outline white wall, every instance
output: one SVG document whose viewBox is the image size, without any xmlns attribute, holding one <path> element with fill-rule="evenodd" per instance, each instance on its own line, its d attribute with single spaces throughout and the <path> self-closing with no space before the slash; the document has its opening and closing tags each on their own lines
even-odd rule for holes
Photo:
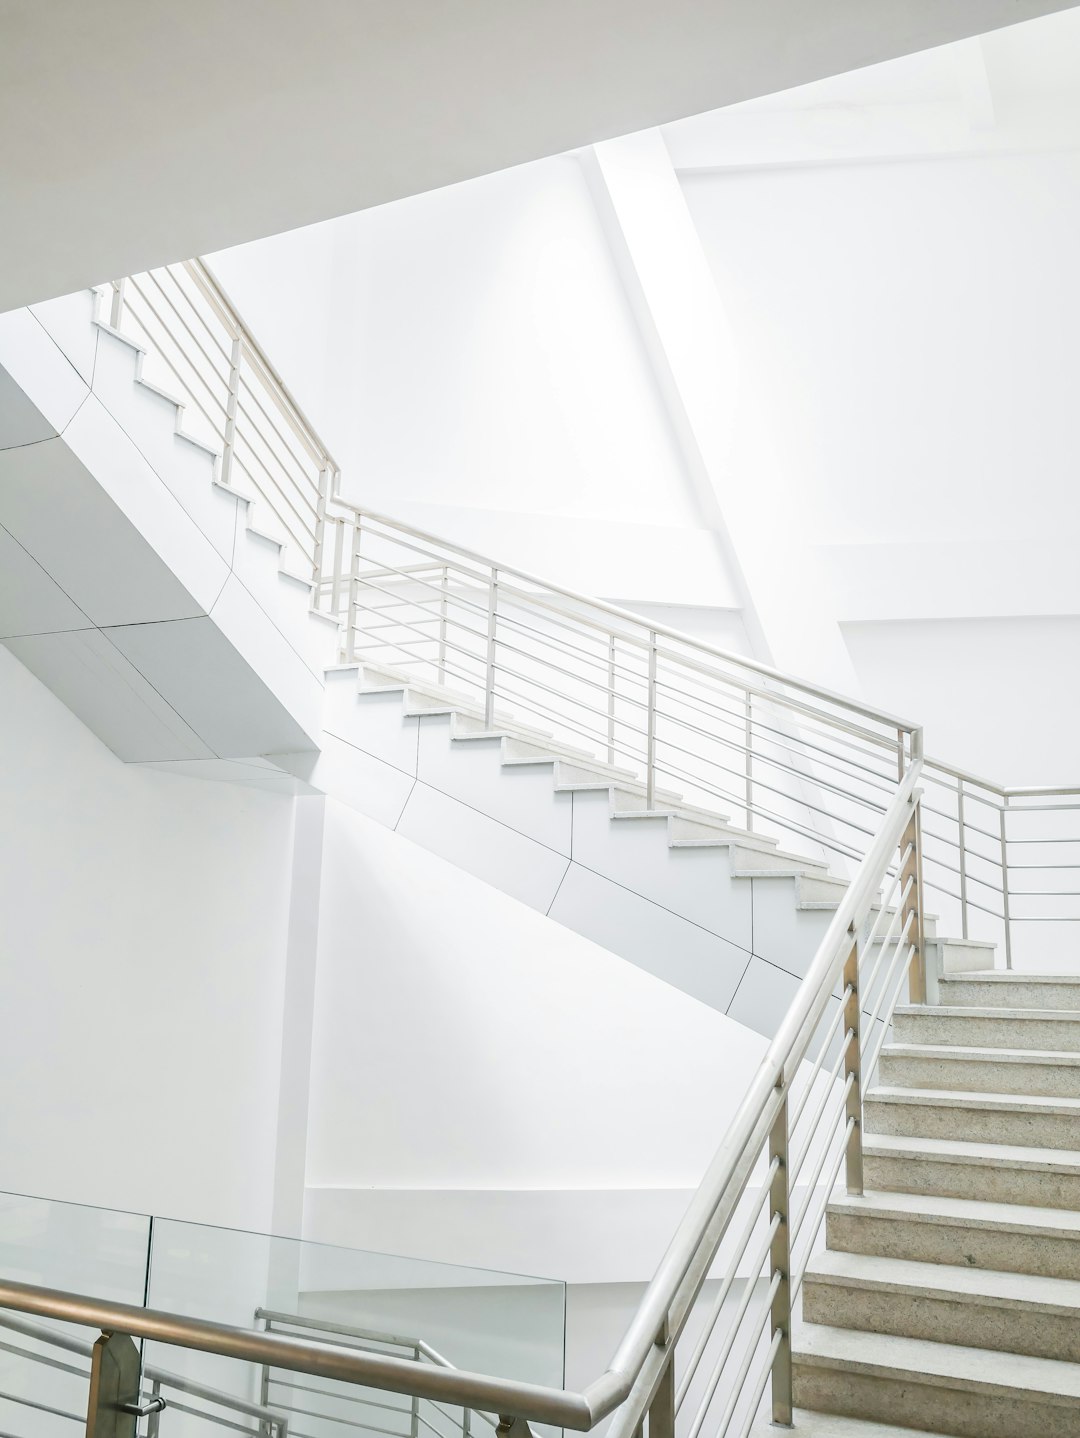
<svg viewBox="0 0 1080 1438">
<path fill-rule="evenodd" d="M 291 797 L 169 776 L 121 763 L 6 650 L 0 650 L 0 949 L 4 979 L 4 1039 L 0 1047 L 0 1091 L 4 1096 L 0 1188 L 230 1225 L 267 1227 L 271 1211 L 292 832 Z"/>
<path fill-rule="evenodd" d="M 673 428 L 578 159 L 567 154 L 215 256 L 212 264 L 334 451 L 348 497 L 588 591 L 721 607 L 736 603 L 727 570 L 699 508 Z"/>
<path fill-rule="evenodd" d="M 1068 783 L 1077 776 L 1067 715 L 1080 697 L 1071 655 L 1080 591 L 1074 552 L 1080 529 L 1080 498 L 1075 481 L 1075 395 L 1080 387 L 1080 273 L 1075 258 L 1080 249 L 1080 13 L 1074 11 L 667 128 L 666 139 L 736 339 L 742 370 L 742 396 L 731 461 L 743 497 L 756 504 L 763 529 L 800 545 L 831 624 L 840 624 L 864 698 L 925 724 L 928 752 L 1007 783 Z"/>
<path fill-rule="evenodd" d="M 391 1249 L 410 1226 L 416 1254 L 567 1278 L 648 1277 L 734 1111 L 766 1045 L 759 1036 L 338 803 L 327 801 L 309 1127 L 307 1237 Z"/>
</svg>

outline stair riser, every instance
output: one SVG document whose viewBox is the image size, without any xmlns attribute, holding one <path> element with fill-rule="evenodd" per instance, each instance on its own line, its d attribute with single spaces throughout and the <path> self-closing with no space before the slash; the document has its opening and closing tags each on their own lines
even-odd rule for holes
<svg viewBox="0 0 1080 1438">
<path fill-rule="evenodd" d="M 1080 1322 L 1077 1315 L 1050 1314 L 1001 1305 L 946 1299 L 929 1291 L 913 1294 L 827 1282 L 808 1274 L 803 1285 L 803 1317 L 808 1321 L 836 1327 L 1080 1363 Z"/>
<path fill-rule="evenodd" d="M 1004 982 L 982 981 L 975 979 L 943 981 L 940 986 L 940 1000 L 943 1005 L 963 1007 L 985 1007 L 1009 1009 L 1080 1010 L 1080 986 L 1073 984 L 1028 984 L 1020 980 Z"/>
<path fill-rule="evenodd" d="M 1041 1096 L 1080 1098 L 1080 1063 L 1064 1065 L 1040 1064 L 1036 1058 L 1031 1062 L 1010 1063 L 942 1057 L 891 1055 L 887 1051 L 882 1053 L 878 1069 L 879 1082 L 884 1086 Z"/>
<path fill-rule="evenodd" d="M 906 1137 L 939 1139 L 1080 1151 L 1080 1116 L 1072 1114 L 1044 1114 L 1014 1113 L 947 1105 L 937 1106 L 896 1103 L 882 1103 L 867 1098 L 864 1109 L 864 1122 L 867 1133 Z"/>
<path fill-rule="evenodd" d="M 997 1166 L 915 1158 L 910 1155 L 882 1157 L 866 1154 L 864 1160 L 865 1184 L 870 1189 L 1074 1210 L 1080 1209 L 1080 1173 L 1040 1172 L 1005 1166 Z"/>
<path fill-rule="evenodd" d="M 961 1438 L 1076 1438 L 1078 1421 L 1075 1405 L 1052 1404 L 1038 1399 L 988 1394 L 919 1381 L 918 1375 L 883 1376 L 801 1362 L 795 1354 L 793 1377 L 795 1404 L 803 1408 L 891 1424 L 902 1415 L 905 1426 Z"/>
<path fill-rule="evenodd" d="M 928 1263 L 963 1264 L 980 1269 L 1080 1280 L 1080 1240 L 1049 1233 L 1017 1233 L 975 1224 L 942 1224 L 917 1218 L 858 1215 L 829 1212 L 826 1222 L 828 1246 L 834 1250 Z"/>
<path fill-rule="evenodd" d="M 893 1037 L 899 1043 L 941 1045 L 1045 1051 L 1080 1052 L 1080 1020 L 1024 1019 L 1003 1012 L 1000 1017 L 957 1016 L 941 1010 L 929 1009 L 919 1014 L 895 1014 L 893 1025 Z"/>
</svg>

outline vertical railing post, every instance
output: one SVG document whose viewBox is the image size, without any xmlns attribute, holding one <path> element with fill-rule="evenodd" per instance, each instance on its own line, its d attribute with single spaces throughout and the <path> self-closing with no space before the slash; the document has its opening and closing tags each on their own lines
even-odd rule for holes
<svg viewBox="0 0 1080 1438">
<path fill-rule="evenodd" d="M 965 814 L 965 792 L 964 781 L 961 777 L 958 782 L 958 817 L 959 839 L 959 885 L 960 891 L 962 939 L 967 940 L 969 936 L 969 917 L 967 895 L 967 876 Z"/>
<path fill-rule="evenodd" d="M 648 1438 L 675 1438 L 675 1396 L 674 1351 L 669 1356 L 648 1410 Z"/>
<path fill-rule="evenodd" d="M 355 659 L 356 631 L 358 620 L 358 600 L 362 534 L 361 519 L 357 514 L 353 527 L 353 539 L 350 556 L 349 586 L 346 622 L 345 663 L 352 663 Z"/>
<path fill-rule="evenodd" d="M 900 845 L 902 855 L 906 855 L 901 871 L 900 882 L 901 893 L 908 889 L 901 915 L 901 931 L 908 926 L 908 943 L 913 947 L 909 970 L 909 999 L 912 1004 L 926 1004 L 926 961 L 923 918 L 922 884 L 921 805 L 917 793 L 912 799 L 912 811 Z"/>
<path fill-rule="evenodd" d="M 109 323 L 112 329 L 118 330 L 121 326 L 127 281 L 126 277 L 111 282 L 112 292 Z"/>
<path fill-rule="evenodd" d="M 746 694 L 745 709 L 745 827 L 748 832 L 753 832 L 753 751 L 752 710 L 752 696 L 749 689 Z"/>
<path fill-rule="evenodd" d="M 438 661 L 438 681 L 440 685 L 445 685 L 446 677 L 447 635 L 448 617 L 448 566 L 444 564 L 442 568 L 440 590 Z"/>
<path fill-rule="evenodd" d="M 227 402 L 226 407 L 220 482 L 224 485 L 229 485 L 231 481 L 231 471 L 234 453 L 242 352 L 242 343 L 238 333 L 233 338 L 231 347 Z"/>
<path fill-rule="evenodd" d="M 158 1438 L 160 1427 L 160 1415 L 164 1405 L 161 1401 L 161 1383 L 159 1379 L 154 1379 L 151 1385 L 151 1397 L 152 1403 L 151 1410 L 147 1416 L 146 1438 Z"/>
<path fill-rule="evenodd" d="M 862 1068 L 860 966 L 860 945 L 853 925 L 849 931 L 850 946 L 843 970 L 843 984 L 846 995 L 844 1021 L 846 1051 L 844 1067 L 845 1081 L 849 1083 L 846 1101 L 846 1118 L 854 1123 L 847 1141 L 845 1160 L 847 1192 L 851 1195 L 862 1195 L 864 1188 L 862 1130 Z"/>
<path fill-rule="evenodd" d="M 1003 908 L 1006 966 L 1007 971 L 1012 969 L 1012 943 L 1009 888 L 1006 816 L 1009 796 L 1005 794 L 999 814 L 1000 850 L 1001 859 Z"/>
<path fill-rule="evenodd" d="M 792 1421 L 791 1287 L 790 1262 L 790 1212 L 788 1103 L 786 1092 L 770 1131 L 769 1148 L 770 1166 L 775 1160 L 777 1165 L 770 1187 L 770 1214 L 779 1219 L 770 1248 L 770 1279 L 779 1277 L 771 1308 L 771 1332 L 781 1334 L 780 1342 L 773 1360 L 771 1378 L 772 1423 L 790 1428 Z"/>
<path fill-rule="evenodd" d="M 325 465 L 319 471 L 313 556 L 313 577 L 316 584 L 316 608 L 318 608 L 323 576 L 325 537 L 327 518 L 326 512 L 330 489 L 331 473 L 329 466 Z"/>
<path fill-rule="evenodd" d="M 656 736 L 656 690 L 657 668 L 657 636 L 655 631 L 649 631 L 647 713 L 646 788 L 646 809 L 653 810 L 655 801 L 655 758 Z"/>
<path fill-rule="evenodd" d="M 494 721 L 495 692 L 495 665 L 497 620 L 498 570 L 492 566 L 489 591 L 485 685 L 485 727 L 489 729 L 493 727 Z"/>
<path fill-rule="evenodd" d="M 613 632 L 609 635 L 608 648 L 608 682 L 607 727 L 607 763 L 613 766 L 615 762 L 615 751 L 616 704 L 615 697 L 616 662 L 616 638 Z"/>
</svg>

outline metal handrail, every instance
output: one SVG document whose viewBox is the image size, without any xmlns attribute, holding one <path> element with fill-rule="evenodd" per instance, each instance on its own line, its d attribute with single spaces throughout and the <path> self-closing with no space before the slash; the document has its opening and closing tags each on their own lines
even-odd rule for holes
<svg viewBox="0 0 1080 1438">
<path fill-rule="evenodd" d="M 476 552 L 336 496 L 333 501 L 334 506 L 356 516 L 394 529 L 486 568 L 496 568 L 500 575 L 507 575 L 630 624 L 635 628 L 660 635 L 727 663 L 733 664 L 807 695 L 877 722 L 890 729 L 910 733 L 921 727 L 876 707 L 863 704 L 820 685 L 792 676 L 754 659 L 704 643 L 677 630 L 610 603 L 576 591 L 521 569 L 495 561 Z"/>
</svg>

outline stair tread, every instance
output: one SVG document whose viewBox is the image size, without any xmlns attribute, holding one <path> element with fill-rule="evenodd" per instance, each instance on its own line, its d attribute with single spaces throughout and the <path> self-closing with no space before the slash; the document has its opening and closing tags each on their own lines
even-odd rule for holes
<svg viewBox="0 0 1080 1438">
<path fill-rule="evenodd" d="M 853 1254 L 837 1250 L 826 1250 L 816 1258 L 807 1273 L 807 1279 L 822 1278 L 842 1285 L 864 1288 L 869 1285 L 903 1293 L 931 1292 L 940 1297 L 951 1297 L 961 1301 L 976 1298 L 996 1306 L 1019 1305 L 1046 1312 L 1080 1316 L 1080 1280 L 1057 1278 L 955 1265 L 949 1265 L 872 1255 Z"/>
<path fill-rule="evenodd" d="M 955 1005 L 935 1006 L 916 1004 L 905 1004 L 895 1006 L 894 1015 L 938 1017 L 950 1020 L 959 1018 L 986 1019 L 997 1022 L 1010 1021 L 1023 1022 L 1044 1021 L 1069 1023 L 1080 1021 L 1080 1010 L 1026 1008 L 1013 1010 L 1004 1007 Z"/>
<path fill-rule="evenodd" d="M 902 1155 L 911 1158 L 921 1158 L 1030 1171 L 1067 1171 L 1080 1174 L 1080 1152 L 1041 1147 L 1029 1147 L 981 1142 L 888 1135 L 868 1134 L 864 1137 L 863 1154 L 885 1157 Z"/>
<path fill-rule="evenodd" d="M 883 1056 L 949 1058 L 964 1060 L 991 1061 L 1002 1063 L 1037 1063 L 1074 1066 L 1080 1064 L 1080 1052 L 1000 1048 L 995 1047 L 939 1044 L 919 1044 L 903 1042 L 897 1042 L 886 1045 L 882 1051 Z"/>
<path fill-rule="evenodd" d="M 1011 1112 L 1039 1114 L 1054 1113 L 1080 1115 L 1080 1098 L 1036 1095 L 1018 1095 L 947 1089 L 919 1089 L 890 1086 L 873 1086 L 866 1094 L 867 1101 L 926 1106 L 989 1109 Z"/>
<path fill-rule="evenodd" d="M 980 970 L 941 976 L 938 983 L 946 984 L 972 982 L 983 983 L 987 982 L 1008 984 L 1012 983 L 1029 984 L 1065 984 L 1080 987 L 1080 975 L 1072 974 L 1064 974 L 1026 973 L 1014 970 L 993 969 L 984 971 Z M 970 941 L 977 946 L 984 946 L 984 941 Z"/>
<path fill-rule="evenodd" d="M 913 1374 L 922 1384 L 947 1388 L 975 1389 L 1004 1396 L 1035 1395 L 1050 1401 L 1073 1402 L 1080 1399 L 1080 1364 L 1010 1353 L 1005 1363 L 1000 1352 L 892 1335 L 804 1323 L 797 1329 L 793 1344 L 795 1360 L 875 1374 Z"/>
<path fill-rule="evenodd" d="M 1080 1213 L 1071 1210 L 938 1195 L 867 1190 L 863 1195 L 840 1195 L 830 1200 L 829 1211 L 848 1215 L 904 1219 L 926 1217 L 947 1226 L 969 1226 L 975 1224 L 1017 1233 L 1044 1234 L 1051 1232 L 1080 1239 Z"/>
<path fill-rule="evenodd" d="M 913 1429 L 888 1424 L 795 1408 L 793 1412 L 794 1428 L 797 1438 L 913 1438 Z M 750 1431 L 751 1438 L 776 1438 L 780 1430 L 767 1419 L 758 1421 Z M 944 1438 L 944 1435 L 918 1430 L 918 1438 Z"/>
</svg>

